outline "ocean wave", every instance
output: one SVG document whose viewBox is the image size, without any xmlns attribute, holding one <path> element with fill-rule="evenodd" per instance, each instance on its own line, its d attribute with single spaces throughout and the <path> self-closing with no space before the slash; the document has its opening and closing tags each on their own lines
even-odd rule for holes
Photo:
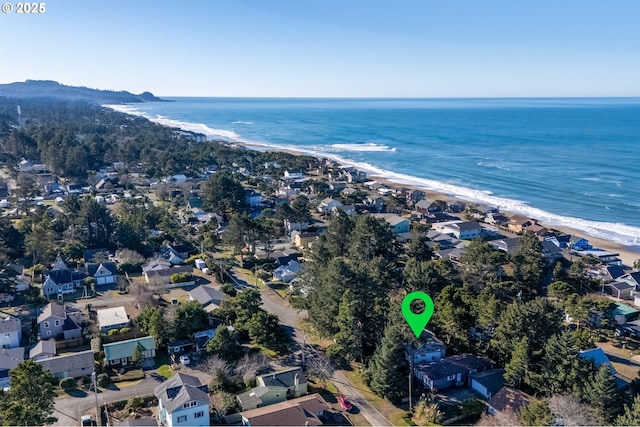
<svg viewBox="0 0 640 427">
<path fill-rule="evenodd" d="M 373 143 L 345 143 L 343 144 L 332 144 L 328 147 L 342 151 L 367 152 L 395 152 L 397 148 L 393 148 L 386 145 L 377 144 Z"/>
<path fill-rule="evenodd" d="M 334 153 L 320 151 L 299 146 L 260 143 L 251 145 L 266 149 L 279 149 L 296 151 L 322 158 L 331 159 L 345 166 L 351 166 L 366 172 L 371 177 L 379 176 L 397 184 L 409 186 L 446 194 L 450 197 L 471 202 L 480 203 L 500 208 L 503 211 L 527 216 L 536 219 L 549 226 L 563 226 L 572 228 L 594 237 L 625 245 L 637 244 L 637 240 L 640 235 L 640 227 L 635 227 L 620 223 L 605 222 L 595 221 L 555 214 L 528 205 L 526 201 L 495 196 L 490 191 L 474 189 L 453 184 L 446 182 L 422 178 L 386 170 L 368 163 L 355 161 L 345 158 Z"/>
<path fill-rule="evenodd" d="M 102 105 L 104 107 L 128 114 L 144 117 L 153 122 L 166 126 L 203 134 L 210 138 L 223 139 L 229 141 L 236 142 L 240 141 L 240 136 L 232 130 L 215 129 L 201 123 L 188 122 L 171 119 L 161 115 L 157 114 L 153 116 L 143 111 L 140 111 L 137 107 L 129 105 Z"/>
<path fill-rule="evenodd" d="M 249 121 L 245 121 L 240 120 L 231 122 L 233 124 L 252 124 L 255 122 Z"/>
</svg>

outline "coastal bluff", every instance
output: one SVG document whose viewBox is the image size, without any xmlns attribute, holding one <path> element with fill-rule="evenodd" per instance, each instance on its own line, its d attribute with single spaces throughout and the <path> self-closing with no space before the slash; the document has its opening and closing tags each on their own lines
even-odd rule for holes
<svg viewBox="0 0 640 427">
<path fill-rule="evenodd" d="M 0 84 L 0 96 L 12 98 L 47 98 L 74 101 L 82 101 L 100 104 L 118 104 L 168 101 L 157 97 L 148 91 L 137 95 L 126 91 L 118 91 L 102 90 L 83 87 L 67 86 L 51 80 L 27 80 L 24 82 L 17 82 L 6 84 Z"/>
</svg>

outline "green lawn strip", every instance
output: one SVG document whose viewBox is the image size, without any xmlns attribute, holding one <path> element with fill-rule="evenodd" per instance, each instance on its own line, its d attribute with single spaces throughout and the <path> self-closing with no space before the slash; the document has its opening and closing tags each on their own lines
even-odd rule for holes
<svg viewBox="0 0 640 427">
<path fill-rule="evenodd" d="M 168 378 L 172 377 L 173 373 L 173 372 L 170 366 L 166 364 L 164 364 L 158 368 L 158 374 L 164 377 L 164 378 Z"/>
</svg>

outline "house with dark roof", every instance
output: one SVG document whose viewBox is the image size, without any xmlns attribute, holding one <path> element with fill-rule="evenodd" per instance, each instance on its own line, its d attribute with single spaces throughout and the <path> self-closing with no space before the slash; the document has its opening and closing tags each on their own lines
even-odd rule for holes
<svg viewBox="0 0 640 427">
<path fill-rule="evenodd" d="M 635 287 L 625 281 L 618 281 L 604 284 L 603 287 L 604 292 L 616 298 L 621 299 L 631 299 L 634 291 Z"/>
<path fill-rule="evenodd" d="M 286 389 L 286 397 L 291 398 L 298 397 L 307 394 L 307 383 L 306 378 L 301 367 L 296 367 L 255 377 L 257 386 L 276 387 L 281 387 Z"/>
<path fill-rule="evenodd" d="M 417 365 L 414 369 L 414 376 L 423 383 L 426 388 L 432 391 L 436 391 L 455 386 L 460 387 L 466 385 L 469 377 L 472 374 L 494 368 L 495 363 L 491 360 L 483 356 L 479 356 L 471 354 L 461 354 L 447 357 L 436 361 Z"/>
<path fill-rule="evenodd" d="M 10 380 L 9 375 L 9 371 L 17 367 L 20 362 L 24 361 L 25 355 L 25 348 L 21 347 L 16 348 L 0 348 L 0 388 L 8 387 Z"/>
<path fill-rule="evenodd" d="M 210 426 L 209 412 L 210 400 L 208 394 L 208 389 L 207 385 L 203 385 L 197 377 L 180 373 L 162 383 L 154 389 L 154 393 L 158 400 L 158 415 L 160 423 L 166 427 L 181 426 Z"/>
<path fill-rule="evenodd" d="M 433 334 L 432 332 L 425 329 L 421 333 L 419 342 L 413 342 L 410 344 L 405 344 L 405 357 L 409 363 L 415 365 L 435 361 L 445 357 L 446 353 L 446 345 Z"/>
<path fill-rule="evenodd" d="M 99 263 L 108 261 L 109 257 L 108 249 L 104 248 L 99 248 L 95 249 L 86 249 L 82 251 L 83 255 L 83 261 L 85 265 L 91 263 Z"/>
<path fill-rule="evenodd" d="M 486 371 L 474 373 L 470 375 L 470 387 L 486 399 L 491 399 L 491 397 L 504 387 L 504 377 L 505 369 L 492 369 Z"/>
<path fill-rule="evenodd" d="M 36 363 L 42 366 L 44 370 L 49 370 L 55 377 L 60 378 L 71 377 L 76 378 L 90 375 L 94 369 L 94 354 L 92 350 L 87 350 L 81 352 L 73 353 L 36 360 Z"/>
<path fill-rule="evenodd" d="M 521 408 L 529 403 L 532 399 L 532 397 L 521 391 L 510 387 L 504 387 L 493 395 L 491 399 L 487 403 L 489 414 L 494 415 L 505 412 L 516 414 Z"/>
<path fill-rule="evenodd" d="M 315 426 L 323 425 L 320 419 L 330 407 L 327 403 L 318 393 L 314 394 L 242 412 L 240 414 L 243 426 Z"/>
<path fill-rule="evenodd" d="M 625 274 L 624 267 L 617 265 L 606 265 L 603 269 L 601 274 L 604 280 L 611 281 L 615 280 L 619 278 Z"/>
<path fill-rule="evenodd" d="M 54 264 L 53 269 L 46 274 L 46 278 L 42 286 L 43 296 L 48 297 L 52 295 L 61 295 L 73 293 L 75 288 L 83 285 L 83 280 L 85 276 L 82 272 L 69 269 L 60 256 L 58 255 Z"/>
<path fill-rule="evenodd" d="M 80 338 L 82 334 L 82 330 L 76 321 L 69 316 L 64 305 L 59 303 L 51 302 L 42 309 L 42 313 L 37 318 L 39 329 L 41 339 L 58 338 L 62 338 L 65 340 Z"/>
<path fill-rule="evenodd" d="M 205 311 L 210 312 L 220 307 L 221 304 L 224 299 L 227 298 L 226 294 L 208 286 L 201 285 L 188 292 L 190 301 L 198 301 L 203 307 Z"/>
<path fill-rule="evenodd" d="M 90 263 L 86 264 L 87 272 L 88 275 L 95 278 L 96 282 L 96 285 L 101 286 L 99 285 L 115 284 L 117 281 L 117 268 L 115 262 L 103 262 L 99 263 Z"/>
<path fill-rule="evenodd" d="M 640 289 L 640 271 L 635 271 L 630 273 L 624 274 L 618 277 L 618 280 L 624 281 L 628 283 L 636 289 Z"/>
<path fill-rule="evenodd" d="M 154 283 L 162 285 L 167 286 L 171 285 L 171 276 L 176 273 L 186 273 L 193 274 L 193 267 L 189 266 L 175 266 L 175 267 L 153 270 L 149 270 L 144 273 L 147 283 Z M 194 284 L 193 280 L 188 282 L 184 282 L 181 286 L 187 286 Z"/>
</svg>

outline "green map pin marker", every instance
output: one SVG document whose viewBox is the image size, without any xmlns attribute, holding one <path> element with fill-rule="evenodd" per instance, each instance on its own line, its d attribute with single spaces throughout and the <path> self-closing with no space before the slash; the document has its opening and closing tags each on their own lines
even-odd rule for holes
<svg viewBox="0 0 640 427">
<path fill-rule="evenodd" d="M 428 323 L 433 314 L 434 308 L 434 304 L 430 296 L 423 292 L 416 291 L 409 294 L 403 299 L 401 309 L 403 315 L 417 338 L 419 338 L 422 332 Z M 419 314 L 415 314 L 411 309 L 411 303 L 416 300 L 420 300 L 424 302 L 425 308 L 423 312 Z"/>
</svg>

